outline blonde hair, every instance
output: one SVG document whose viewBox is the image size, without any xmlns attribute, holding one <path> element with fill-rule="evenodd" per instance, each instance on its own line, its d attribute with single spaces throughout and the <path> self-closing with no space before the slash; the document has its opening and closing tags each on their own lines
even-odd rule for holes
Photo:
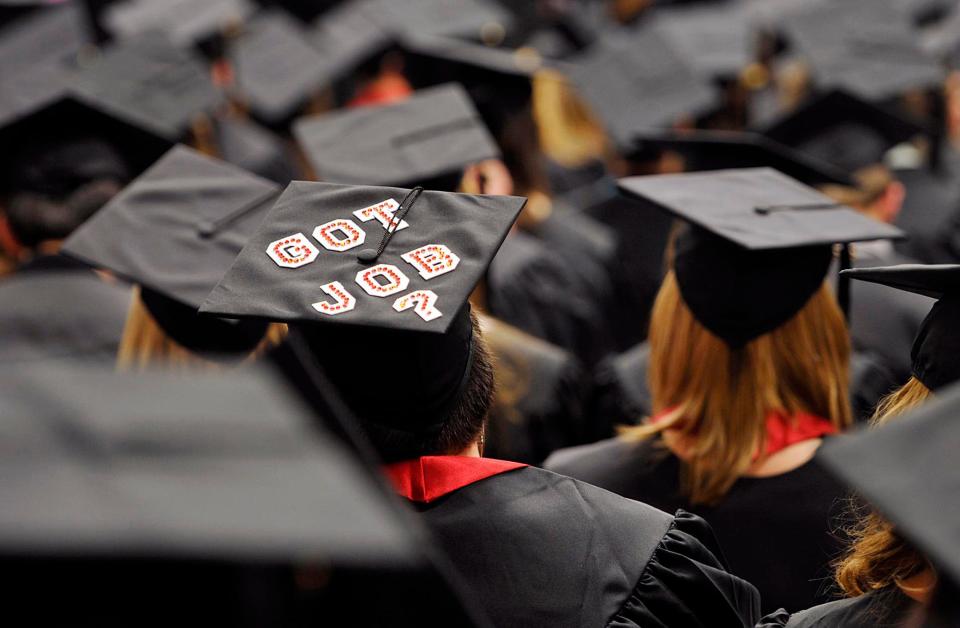
<svg viewBox="0 0 960 628">
<path fill-rule="evenodd" d="M 651 355 L 648 375 L 654 414 L 663 416 L 660 420 L 620 431 L 628 439 L 645 439 L 667 431 L 684 446 L 683 489 L 693 503 L 715 503 L 723 497 L 738 478 L 745 473 L 764 446 L 766 417 L 773 411 L 789 416 L 808 412 L 826 419 L 841 430 L 851 424 L 851 411 L 848 398 L 849 341 L 845 322 L 828 285 L 824 284 L 792 319 L 741 348 L 733 350 L 699 323 L 683 300 L 673 270 L 666 275 L 653 307 L 649 337 Z"/>
<path fill-rule="evenodd" d="M 929 568 L 930 564 L 923 555 L 915 550 L 898 535 L 892 525 L 874 512 L 867 512 L 858 523 L 847 530 L 852 540 L 852 544 L 835 566 L 835 579 L 844 593 L 851 597 L 899 585 L 907 579 Z M 872 420 L 874 426 L 881 425 L 922 404 L 932 395 L 931 391 L 917 379 L 912 377 L 906 384 L 883 399 L 879 404 Z"/>
<path fill-rule="evenodd" d="M 603 128 L 569 82 L 556 70 L 540 70 L 535 73 L 532 83 L 532 109 L 542 151 L 556 163 L 569 168 L 581 166 L 593 160 L 604 160 L 608 152 L 607 138 Z"/>
<path fill-rule="evenodd" d="M 123 371 L 142 371 L 157 368 L 178 371 L 207 370 L 222 368 L 221 364 L 202 357 L 176 342 L 167 335 L 147 309 L 140 296 L 140 289 L 135 285 L 117 357 L 117 369 Z M 286 325 L 276 323 L 269 325 L 262 341 L 240 362 L 247 362 L 258 357 L 270 348 L 279 344 L 285 336 L 287 331 Z"/>
<path fill-rule="evenodd" d="M 836 184 L 829 184 L 821 186 L 821 191 L 839 203 L 853 207 L 861 210 L 865 210 L 882 196 L 890 184 L 895 181 L 893 174 L 885 165 L 875 164 L 860 169 L 853 174 L 853 178 L 856 183 L 855 187 Z"/>
</svg>

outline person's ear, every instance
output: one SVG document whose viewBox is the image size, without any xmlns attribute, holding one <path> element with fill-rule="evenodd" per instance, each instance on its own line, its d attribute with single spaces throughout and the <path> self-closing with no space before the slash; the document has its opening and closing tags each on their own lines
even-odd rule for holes
<svg viewBox="0 0 960 628">
<path fill-rule="evenodd" d="M 15 236 L 11 227 L 8 219 L 1 206 L 0 209 L 0 250 L 13 260 L 19 260 L 25 249 L 19 242 Z"/>
<path fill-rule="evenodd" d="M 880 219 L 887 223 L 893 223 L 897 218 L 903 206 L 906 196 L 906 188 L 900 181 L 894 181 L 889 183 L 877 203 L 877 208 Z"/>
</svg>

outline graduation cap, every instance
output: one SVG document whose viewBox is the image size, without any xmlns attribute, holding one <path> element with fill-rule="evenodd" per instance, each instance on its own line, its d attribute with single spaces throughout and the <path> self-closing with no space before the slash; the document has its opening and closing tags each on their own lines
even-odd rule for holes
<svg viewBox="0 0 960 628">
<path fill-rule="evenodd" d="M 375 0 L 377 8 L 377 15 L 381 23 L 400 33 L 423 33 L 453 36 L 490 43 L 500 43 L 512 26 L 512 14 L 495 0 L 409 0 L 399 3 L 394 0 Z"/>
<path fill-rule="evenodd" d="M 743 2 L 725 2 L 666 8 L 656 12 L 654 16 L 655 24 L 670 40 L 680 55 L 689 62 L 696 71 L 706 78 L 735 78 L 754 59 L 754 35 L 751 22 Z"/>
<path fill-rule="evenodd" d="M 141 296 L 145 306 L 168 334 L 181 345 L 198 353 L 214 355 L 249 352 L 262 339 L 265 325 L 198 317 L 196 312 L 208 293 L 217 284 L 280 192 L 278 185 L 178 145 L 65 240 L 62 252 L 97 268 L 106 268 L 142 287 Z"/>
<path fill-rule="evenodd" d="M 855 0 L 848 2 L 828 2 L 816 4 L 792 15 L 785 23 L 789 37 L 810 64 L 816 82 L 823 88 L 843 87 L 869 100 L 883 100 L 911 89 L 936 86 L 945 79 L 945 72 L 936 59 L 926 54 L 918 44 L 918 35 L 913 31 L 907 15 L 888 2 Z"/>
<path fill-rule="evenodd" d="M 773 168 L 810 186 L 829 183 L 854 185 L 846 172 L 813 156 L 802 153 L 761 135 L 747 132 L 690 130 L 686 131 L 659 131 L 638 133 L 635 138 L 638 149 L 644 151 L 651 149 L 677 151 L 685 157 L 688 171 L 765 167 Z"/>
<path fill-rule="evenodd" d="M 192 0 L 129 0 L 108 6 L 103 21 L 114 36 L 120 39 L 130 39 L 151 31 L 159 31 L 179 45 L 188 45 L 219 34 L 224 30 L 241 23 L 253 14 L 257 7 L 251 0 L 205 0 L 199 3 Z"/>
<path fill-rule="evenodd" d="M 351 0 L 333 8 L 319 16 L 313 23 L 309 36 L 311 43 L 324 59 L 322 67 L 326 85 L 334 85 L 348 77 L 353 73 L 392 48 L 397 41 L 397 34 L 381 21 L 378 0 Z"/>
<path fill-rule="evenodd" d="M 351 408 L 362 418 L 412 432 L 435 430 L 463 389 L 472 363 L 472 328 L 467 301 L 525 203 L 523 198 L 322 183 L 292 182 L 219 284 L 210 294 L 200 311 L 220 316 L 251 317 L 300 325 L 325 369 Z M 398 394 L 371 394 L 368 374 L 390 371 L 385 385 Z"/>
<path fill-rule="evenodd" d="M 702 115 L 718 105 L 718 98 L 709 81 L 698 75 L 668 40 L 655 28 L 621 28 L 607 33 L 582 53 L 570 60 L 568 75 L 588 103 L 595 111 L 618 146 L 629 147 L 634 133 L 642 129 L 669 127 L 685 115 Z"/>
<path fill-rule="evenodd" d="M 853 488 L 896 527 L 897 531 L 935 564 L 939 572 L 956 583 L 960 580 L 960 500 L 957 495 L 960 484 L 956 462 L 956 454 L 960 439 L 960 423 L 956 420 L 960 409 L 960 387 L 951 387 L 921 407 L 877 429 L 862 430 L 857 434 L 830 439 L 818 452 L 818 456 L 830 471 Z"/>
<path fill-rule="evenodd" d="M 851 173 L 866 166 L 882 162 L 887 151 L 898 144 L 911 141 L 920 136 L 931 136 L 932 130 L 917 122 L 897 114 L 843 90 L 833 90 L 810 99 L 798 108 L 765 126 L 758 131 L 769 138 L 832 164 Z"/>
<path fill-rule="evenodd" d="M 459 175 L 466 165 L 499 156 L 499 150 L 463 88 L 458 85 L 445 85 L 418 91 L 406 101 L 382 106 L 371 106 L 300 119 L 294 124 L 294 135 L 304 150 L 318 177 L 327 181 L 378 185 L 427 184 L 430 180 Z"/>
<path fill-rule="evenodd" d="M 775 329 L 793 317 L 821 287 L 832 259 L 832 245 L 859 241 L 901 238 L 901 230 L 868 218 L 785 175 L 767 167 L 698 173 L 621 178 L 617 185 L 626 195 L 652 204 L 692 225 L 677 238 L 673 265 L 683 299 L 701 324 L 732 347 L 739 347 Z"/>
<path fill-rule="evenodd" d="M 174 142 L 180 140 L 186 133 L 195 115 L 211 111 L 222 101 L 222 97 L 213 86 L 202 61 L 189 51 L 178 47 L 160 33 L 150 32 L 133 39 L 117 43 L 106 49 L 100 56 L 83 67 L 75 77 L 74 88 L 89 101 L 117 116 L 128 120 Z"/>
<path fill-rule="evenodd" d="M 254 115 L 272 125 L 279 125 L 293 116 L 304 104 L 315 90 L 324 84 L 328 77 L 326 58 L 312 46 L 302 25 L 293 18 L 276 10 L 260 13 L 247 23 L 242 33 L 231 41 L 230 48 L 237 84 Z"/>
<path fill-rule="evenodd" d="M 960 265 L 949 264 L 939 265 L 910 264 L 888 267 L 848 269 L 842 272 L 842 276 L 878 284 L 938 299 L 919 329 L 911 352 L 912 374 L 931 390 L 938 390 L 960 380 Z"/>
</svg>

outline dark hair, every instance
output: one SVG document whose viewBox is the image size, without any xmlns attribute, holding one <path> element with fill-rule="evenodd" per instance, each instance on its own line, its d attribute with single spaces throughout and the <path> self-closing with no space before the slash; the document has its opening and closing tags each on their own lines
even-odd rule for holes
<svg viewBox="0 0 960 628">
<path fill-rule="evenodd" d="M 4 211 L 13 235 L 22 246 L 32 248 L 44 241 L 64 239 L 112 198 L 121 188 L 121 182 L 111 179 L 98 179 L 82 185 L 64 198 L 56 198 L 42 193 L 28 192 L 15 193 L 9 198 Z"/>
<path fill-rule="evenodd" d="M 474 332 L 472 340 L 472 358 L 466 387 L 444 418 L 440 430 L 423 433 L 400 430 L 360 418 L 360 424 L 385 463 L 401 461 L 428 455 L 438 455 L 460 453 L 481 436 L 493 400 L 494 390 L 494 372 L 491 358 L 478 328 L 476 318 L 473 317 Z"/>
</svg>

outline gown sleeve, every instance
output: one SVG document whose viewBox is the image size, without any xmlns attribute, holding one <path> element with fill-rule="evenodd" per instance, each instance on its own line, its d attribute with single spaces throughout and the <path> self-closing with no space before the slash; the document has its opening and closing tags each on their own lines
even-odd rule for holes
<svg viewBox="0 0 960 628">
<path fill-rule="evenodd" d="M 661 540 L 631 594 L 615 616 L 606 624 L 610 628 L 696 628 L 753 627 L 760 616 L 760 600 L 758 591 L 749 583 L 728 572 L 713 532 L 703 519 L 681 510 L 677 512 L 673 524 Z"/>
</svg>

